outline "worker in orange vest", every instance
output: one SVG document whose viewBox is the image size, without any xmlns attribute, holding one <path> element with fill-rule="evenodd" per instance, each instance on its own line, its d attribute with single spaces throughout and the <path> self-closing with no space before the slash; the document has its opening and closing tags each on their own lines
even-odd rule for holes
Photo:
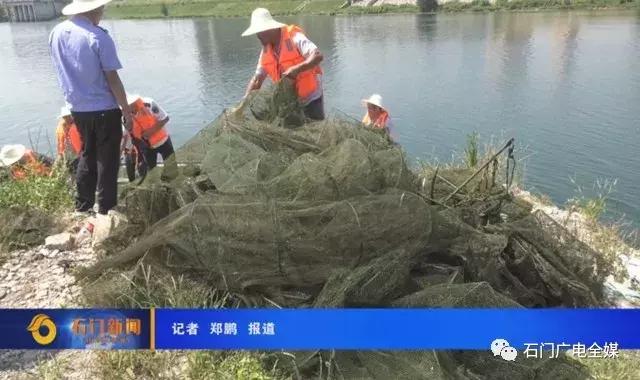
<svg viewBox="0 0 640 380">
<path fill-rule="evenodd" d="M 127 94 L 127 98 L 133 117 L 133 125 L 130 133 L 134 141 L 134 146 L 136 141 L 141 141 L 142 153 L 147 169 L 151 170 L 157 166 L 157 157 L 159 153 L 163 160 L 165 167 L 164 173 L 171 176 L 177 175 L 177 163 L 174 156 L 174 150 L 171 139 L 165 127 L 169 121 L 169 116 L 153 99 L 136 95 Z"/>
<path fill-rule="evenodd" d="M 257 35 L 263 47 L 259 59 L 257 70 L 247 86 L 245 97 L 252 91 L 261 88 L 263 82 L 268 75 L 274 83 L 286 77 L 294 80 L 299 100 L 304 106 L 305 115 L 311 120 L 321 120 L 325 119 L 323 100 L 322 77 L 323 73 L 319 65 L 323 59 L 323 55 L 315 44 L 306 37 L 303 30 L 295 25 L 288 25 L 275 21 L 268 10 L 263 8 L 257 8 L 252 13 L 250 27 L 242 33 L 242 36 Z"/>
<path fill-rule="evenodd" d="M 0 151 L 0 168 L 8 168 L 13 179 L 18 180 L 26 179 L 30 175 L 35 175 L 46 176 L 50 175 L 53 162 L 49 158 L 27 149 L 24 145 L 4 145 Z"/>
<path fill-rule="evenodd" d="M 59 121 L 56 129 L 57 151 L 58 159 L 65 159 L 71 172 L 75 174 L 83 146 L 81 137 L 70 111 L 68 107 L 63 106 L 58 117 Z"/>
<path fill-rule="evenodd" d="M 366 127 L 384 130 L 390 138 L 394 138 L 393 124 L 387 111 L 382 102 L 382 96 L 378 94 L 372 94 L 369 98 L 362 101 L 367 110 L 363 118 L 362 122 Z"/>
</svg>

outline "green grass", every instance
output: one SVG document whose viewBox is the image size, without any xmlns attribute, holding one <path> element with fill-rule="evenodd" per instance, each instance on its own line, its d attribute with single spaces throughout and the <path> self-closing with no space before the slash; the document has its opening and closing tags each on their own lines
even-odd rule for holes
<svg viewBox="0 0 640 380">
<path fill-rule="evenodd" d="M 478 133 L 474 131 L 474 133 L 467 135 L 466 146 L 464 152 L 464 157 L 467 167 L 471 168 L 475 168 L 478 163 L 478 153 L 479 155 L 478 146 Z"/>
<path fill-rule="evenodd" d="M 383 6 L 365 7 L 351 7 L 340 10 L 337 14 L 374 14 L 397 13 L 419 13 L 421 9 L 417 6 L 409 5 L 381 5 Z"/>
<path fill-rule="evenodd" d="M 54 357 L 49 358 L 51 359 L 43 360 L 37 364 L 36 370 L 37 374 L 34 378 L 45 380 L 61 380 L 65 379 L 65 375 L 68 371 L 69 363 L 68 359 L 62 359 Z"/>
<path fill-rule="evenodd" d="M 152 18 L 173 17 L 177 18 L 190 17 L 249 17 L 252 11 L 258 7 L 266 7 L 274 15 L 309 14 L 334 14 L 344 1 L 338 0 L 325 0 L 313 1 L 298 10 L 297 9 L 304 1 L 279 0 L 257 1 L 249 0 L 245 1 L 235 0 L 209 0 L 201 1 L 195 0 L 181 1 L 171 0 L 167 1 L 159 0 L 129 0 L 125 1 L 116 1 L 107 6 L 106 15 L 110 18 Z"/>
<path fill-rule="evenodd" d="M 198 380 L 213 379 L 236 379 L 267 380 L 284 378 L 273 365 L 267 369 L 268 354 L 257 352 L 185 351 L 157 351 L 155 352 L 98 352 L 96 361 L 95 376 L 100 379 L 171 379 L 182 378 Z M 141 266 L 132 272 L 126 273 L 108 273 L 95 283 L 85 286 L 83 290 L 85 297 L 84 304 L 95 307 L 112 307 L 135 308 L 162 307 L 179 308 L 210 308 L 235 307 L 239 304 L 231 300 L 230 294 L 208 287 L 205 283 L 162 273 L 148 267 Z"/>
<path fill-rule="evenodd" d="M 639 0 L 498 0 L 493 4 L 485 0 L 475 0 L 467 3 L 456 1 L 450 2 L 440 5 L 438 9 L 445 12 L 478 11 L 521 10 L 554 9 L 587 9 L 610 8 L 632 8 L 640 6 Z"/>
<path fill-rule="evenodd" d="M 600 219 L 607 209 L 607 203 L 615 189 L 618 180 L 611 180 L 607 179 L 601 180 L 597 180 L 590 191 L 586 191 L 581 186 L 577 184 L 574 178 L 570 178 L 571 182 L 576 186 L 576 195 L 568 201 L 569 207 L 576 209 L 587 218 L 587 220 L 593 224 L 600 220 Z"/>
<path fill-rule="evenodd" d="M 114 380 L 163 379 L 169 380 L 177 379 L 206 380 L 210 379 L 231 380 L 272 380 L 285 378 L 274 369 L 264 369 L 263 362 L 268 355 L 239 351 L 232 352 L 212 351 L 166 351 L 144 352 L 106 351 L 97 353 L 94 375 L 97 379 Z"/>
<path fill-rule="evenodd" d="M 60 232 L 61 225 L 56 213 L 73 210 L 73 193 L 67 172 L 61 167 L 55 167 L 51 176 L 43 176 L 35 174 L 28 174 L 24 180 L 13 180 L 6 169 L 0 170 L 0 221 L 0 264 L 6 260 L 8 252 L 17 249 L 22 249 L 41 244 L 48 235 Z"/>
<path fill-rule="evenodd" d="M 18 207 L 31 208 L 51 212 L 67 209 L 71 209 L 73 205 L 73 191 L 69 179 L 68 172 L 60 164 L 55 167 L 51 176 L 43 176 L 35 174 L 30 174 L 23 180 L 12 180 L 6 172 L 1 176 L 5 179 L 0 179 L 0 209 L 12 207 Z"/>
<path fill-rule="evenodd" d="M 400 13 L 420 13 L 420 6 L 408 5 L 402 5 L 398 6 L 388 5 L 369 7 L 362 7 L 358 6 L 341 8 L 345 0 L 314 0 L 310 1 L 294 0 L 268 0 L 264 1 L 248 0 L 116 0 L 107 6 L 106 14 L 107 18 L 120 18 L 137 19 L 170 17 L 174 18 L 197 17 L 241 17 L 248 18 L 253 10 L 258 7 L 264 7 L 270 10 L 274 15 L 313 14 L 343 15 L 364 14 Z M 640 7 L 640 0 L 498 0 L 494 5 L 486 0 L 475 0 L 469 3 L 455 1 L 446 3 L 438 6 L 437 10 L 444 12 L 482 11 L 549 9 L 635 8 Z"/>
<path fill-rule="evenodd" d="M 588 368 L 593 377 L 597 380 L 633 380 L 640 379 L 640 351 L 620 351 L 618 358 L 608 359 L 595 358 L 585 359 L 577 359 Z"/>
</svg>

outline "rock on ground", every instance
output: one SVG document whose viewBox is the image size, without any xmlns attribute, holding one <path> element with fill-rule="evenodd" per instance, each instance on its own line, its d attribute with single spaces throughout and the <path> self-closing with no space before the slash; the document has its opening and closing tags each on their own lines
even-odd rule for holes
<svg viewBox="0 0 640 380">
<path fill-rule="evenodd" d="M 64 232 L 59 234 L 50 236 L 45 239 L 45 247 L 51 250 L 68 250 L 72 248 L 74 243 L 74 239 L 72 235 L 68 232 Z"/>
<path fill-rule="evenodd" d="M 45 245 L 29 250 L 21 250 L 10 253 L 8 259 L 0 268 L 0 308 L 47 308 L 80 307 L 78 301 L 81 289 L 77 284 L 72 272 L 76 267 L 90 265 L 96 260 L 91 248 L 81 248 L 74 250 L 61 250 L 71 248 L 68 239 L 72 237 L 69 233 L 58 235 L 49 240 L 49 247 Z M 87 373 L 94 354 L 88 351 L 2 350 L 0 354 L 0 379 L 39 379 L 43 377 L 42 369 L 53 364 L 59 364 L 64 370 L 64 379 L 86 379 L 94 377 Z"/>
</svg>

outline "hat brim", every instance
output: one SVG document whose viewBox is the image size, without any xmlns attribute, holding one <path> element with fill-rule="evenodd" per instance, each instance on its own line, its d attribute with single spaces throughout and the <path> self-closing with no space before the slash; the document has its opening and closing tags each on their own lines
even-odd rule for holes
<svg viewBox="0 0 640 380">
<path fill-rule="evenodd" d="M 20 158 L 4 159 L 3 160 L 0 156 L 0 167 L 7 167 L 11 166 L 20 160 Z"/>
<path fill-rule="evenodd" d="M 112 1 L 113 0 L 93 0 L 95 1 L 90 1 L 79 3 L 74 2 L 65 6 L 62 10 L 62 14 L 66 16 L 70 16 L 85 13 L 96 9 Z"/>
<path fill-rule="evenodd" d="M 26 147 L 23 145 L 18 145 L 13 147 L 16 151 L 17 149 L 17 153 L 14 157 L 6 158 L 1 155 L 3 154 L 0 154 L 0 167 L 8 167 L 14 164 L 19 161 L 23 157 L 25 152 L 26 152 Z"/>
<path fill-rule="evenodd" d="M 373 102 L 368 99 L 363 99 L 362 102 L 363 106 L 367 106 L 369 104 L 374 105 L 386 111 L 386 108 L 382 105 L 375 102 Z"/>
<path fill-rule="evenodd" d="M 271 21 L 267 22 L 260 25 L 252 25 L 247 29 L 243 32 L 241 36 L 244 37 L 252 35 L 269 30 L 282 28 L 287 25 L 273 20 Z"/>
</svg>

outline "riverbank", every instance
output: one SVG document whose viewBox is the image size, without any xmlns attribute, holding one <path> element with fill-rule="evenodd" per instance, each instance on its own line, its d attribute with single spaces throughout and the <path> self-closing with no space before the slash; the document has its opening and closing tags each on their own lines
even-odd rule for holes
<svg viewBox="0 0 640 380">
<path fill-rule="evenodd" d="M 154 282 L 155 274 L 147 273 L 149 281 L 142 285 L 135 285 L 132 278 L 123 275 L 122 283 L 127 292 L 119 294 L 118 303 L 109 305 L 87 300 L 80 281 L 74 275 L 78 270 L 94 263 L 101 253 L 89 245 L 77 247 L 57 243 L 12 251 L 0 268 L 0 307 L 9 308 L 60 307 L 148 307 L 152 305 L 168 307 L 219 307 L 219 299 L 199 283 L 192 282 L 182 277 L 172 277 L 161 284 Z M 202 379 L 215 378 L 270 379 L 277 380 L 289 378 L 272 367 L 269 355 L 264 353 L 199 351 L 118 352 L 6 350 L 0 354 L 0 379 L 111 379 L 115 378 L 130 379 L 177 378 Z M 532 211 L 541 210 L 598 251 L 609 249 L 594 239 L 606 227 L 596 224 L 578 210 L 564 209 L 516 188 L 513 193 L 518 198 L 532 205 Z M 640 374 L 637 364 L 640 356 L 638 351 L 622 351 L 616 360 L 578 359 L 596 379 L 636 379 Z M 60 211 L 60 218 L 65 221 L 67 231 L 76 232 L 81 220 L 66 212 Z M 621 296 L 616 302 L 617 307 L 639 307 L 636 302 Z M 638 255 L 637 250 L 621 245 L 615 251 L 624 255 Z"/>
<path fill-rule="evenodd" d="M 511 0 L 498 0 L 493 3 L 483 0 L 474 0 L 469 2 L 453 1 L 438 5 L 419 6 L 415 5 L 386 5 L 365 7 L 361 6 L 345 6 L 345 0 L 321 0 L 311 1 L 273 0 L 263 1 L 217 0 L 124 0 L 112 2 L 107 8 L 106 17 L 114 19 L 143 19 L 166 18 L 207 17 L 229 18 L 234 17 L 248 17 L 253 9 L 259 6 L 268 8 L 275 15 L 341 15 L 435 12 L 473 12 L 534 10 L 607 9 L 640 9 L 640 0 Z"/>
<path fill-rule="evenodd" d="M 72 208 L 64 198 L 58 198 L 59 182 L 53 176 L 55 186 L 33 182 L 33 186 L 23 188 L 36 194 L 23 193 L 21 206 L 53 213 L 60 226 L 55 237 L 28 247 L 6 251 L 0 266 L 0 307 L 9 308 L 48 307 L 52 308 L 79 307 L 145 308 L 150 307 L 186 308 L 257 307 L 256 300 L 269 301 L 252 295 L 234 293 L 184 275 L 159 271 L 159 267 L 148 266 L 142 261 L 129 270 L 105 272 L 106 277 L 89 281 L 80 273 L 106 257 L 108 248 L 101 244 L 106 236 L 116 237 L 133 226 L 126 215 L 114 212 L 107 217 L 90 217 L 95 226 L 92 244 L 77 244 L 73 238 L 88 219 L 71 214 Z M 120 378 L 129 379 L 176 378 L 203 379 L 213 378 L 280 379 L 292 378 L 277 362 L 277 354 L 262 353 L 197 351 L 133 352 L 118 352 L 64 351 L 56 352 L 8 350 L 0 353 L 0 379 L 82 379 L 86 378 L 105 379 Z M 639 252 L 624 244 L 614 229 L 597 222 L 598 213 L 588 210 L 589 201 L 564 209 L 518 188 L 514 184 L 506 201 L 498 219 L 490 218 L 496 225 L 513 223 L 515 219 L 542 212 L 553 222 L 602 255 L 607 263 L 615 267 L 621 257 L 627 258 L 620 263 L 628 273 L 627 279 L 619 281 L 612 276 L 604 283 L 607 304 L 612 307 L 638 307 L 640 299 L 635 288 L 640 280 Z M 471 205 L 485 197 L 489 183 L 503 183 L 502 171 L 484 174 L 462 187 L 462 181 L 493 156 L 494 149 L 488 148 L 482 153 L 477 138 L 469 138 L 469 142 L 462 155 L 464 161 L 448 164 L 426 165 L 415 173 L 422 184 L 422 193 L 430 194 L 430 198 L 443 199 L 433 194 L 460 188 L 465 191 L 457 193 L 455 204 L 435 201 L 442 205 L 441 213 L 452 219 L 458 210 L 467 222 L 473 223 L 477 216 L 496 214 L 483 206 L 479 209 Z M 638 378 L 638 353 L 622 352 L 617 360 L 580 359 L 595 378 Z M 5 180 L 0 185 L 15 192 L 15 188 Z M 441 277 L 434 275 L 425 279 L 441 282 Z M 457 273 L 450 280 L 461 286 Z M 0 214 L 10 207 L 0 203 Z M 384 279 L 383 284 L 391 283 L 392 279 Z M 506 162 L 502 161 L 496 167 L 502 168 Z M 515 172 L 515 183 L 521 176 Z M 110 275 L 114 275 L 115 283 L 109 280 Z M 428 280 L 423 286 L 433 286 Z M 449 266 L 441 264 L 440 271 Z M 14 208 L 19 200 L 12 200 Z"/>
</svg>

